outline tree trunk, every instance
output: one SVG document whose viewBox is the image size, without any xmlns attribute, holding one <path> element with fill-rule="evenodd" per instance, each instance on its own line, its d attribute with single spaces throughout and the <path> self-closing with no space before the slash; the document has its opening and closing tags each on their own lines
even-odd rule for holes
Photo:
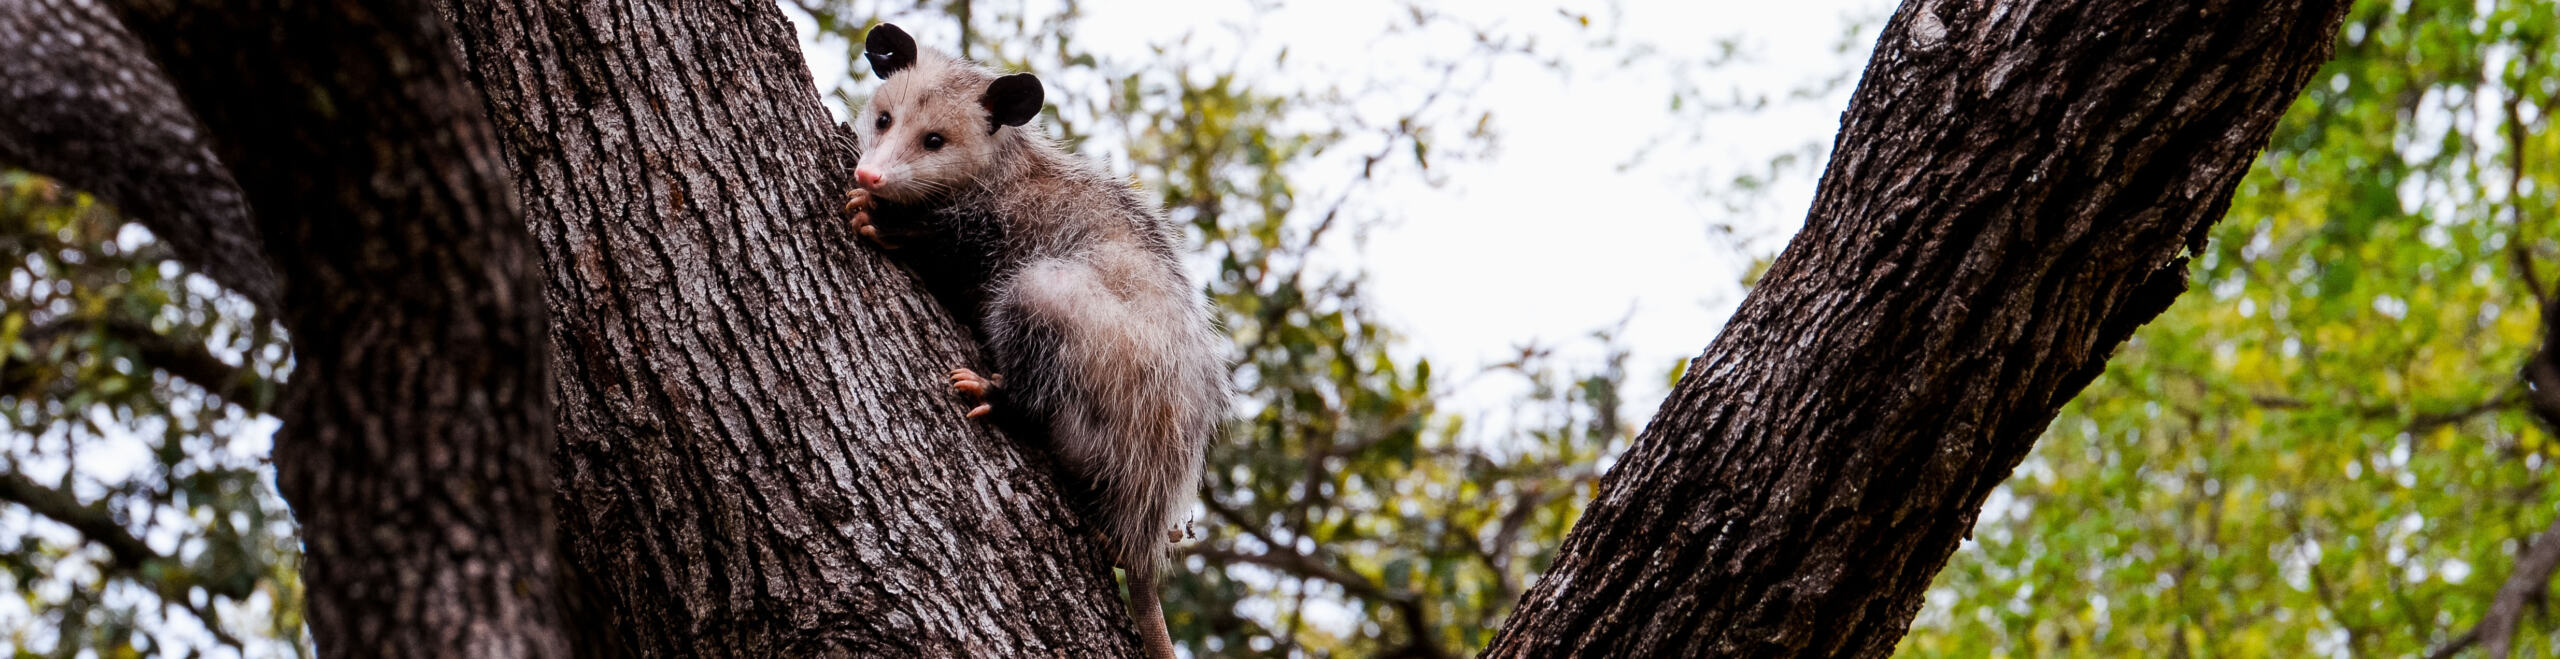
<svg viewBox="0 0 2560 659">
<path fill-rule="evenodd" d="M 296 364 L 277 414 L 284 422 L 274 441 L 278 487 L 296 513 L 306 553 L 307 609 L 314 641 L 325 656 L 551 657 L 566 653 L 551 516 L 549 373 L 540 352 L 547 337 L 531 248 L 487 122 L 436 18 L 417 1 L 243 2 L 133 0 L 117 10 L 203 124 L 248 202 L 266 252 L 282 277 L 281 318 L 290 331 Z"/>
<path fill-rule="evenodd" d="M 1487 656 L 1886 656 L 1906 629 L 1930 581 L 1972 526 L 1987 494 L 2007 476 L 2064 403 L 2100 372 L 2109 353 L 2185 289 L 2186 265 L 2288 105 L 2326 56 L 2348 2 L 2314 0 L 2246 2 L 2160 0 L 2064 3 L 1965 3 L 1907 2 L 1887 27 L 1849 111 L 1806 225 L 1607 478 L 1552 566 L 1522 602 Z"/>
<path fill-rule="evenodd" d="M 896 267 L 856 240 L 835 211 L 852 167 L 850 140 L 823 111 L 790 27 L 771 2 L 643 2 L 547 0 L 449 0 L 443 7 L 497 126 L 548 275 L 558 396 L 563 526 L 573 565 L 605 606 L 597 624 L 632 653 L 667 656 L 893 656 L 1134 655 L 1134 636 L 1096 540 L 1052 487 L 1048 463 L 983 425 L 966 421 L 942 374 L 951 366 L 978 365 L 969 336 Z"/>
<path fill-rule="evenodd" d="M 967 335 L 902 272 L 856 242 L 832 211 L 853 159 L 848 137 L 825 119 L 787 23 L 770 3 L 472 2 L 443 6 L 456 35 L 411 4 L 302 3 L 223 14 L 191 3 L 135 1 L 123 9 L 132 34 L 89 4 L 0 1 L 0 158 L 101 193 L 145 220 L 190 263 L 286 317 L 299 359 L 276 456 L 307 541 L 311 628 L 324 656 L 475 655 L 627 655 L 864 656 L 1135 655 L 1136 646 L 1107 562 L 1038 455 L 963 417 L 939 374 L 975 359 Z M 556 327 L 546 338 L 522 267 L 527 249 L 541 250 Z M 569 591 L 554 591 L 555 555 L 570 560 Z M 556 472 L 561 540 L 546 520 Z M 147 43 L 170 70 L 167 79 L 137 50 Z M 556 425 L 541 424 L 550 392 L 559 396 Z M 544 462 L 556 426 L 558 472 Z"/>
</svg>

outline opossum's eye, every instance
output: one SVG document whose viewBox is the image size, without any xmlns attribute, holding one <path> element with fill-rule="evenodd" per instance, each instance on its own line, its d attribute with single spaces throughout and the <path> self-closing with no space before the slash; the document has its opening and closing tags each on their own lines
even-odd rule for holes
<svg viewBox="0 0 2560 659">
<path fill-rule="evenodd" d="M 875 129 L 880 130 L 886 130 L 891 124 L 891 116 L 885 111 L 880 114 L 875 122 Z"/>
<path fill-rule="evenodd" d="M 923 142 L 924 147 L 929 150 L 938 150 L 945 145 L 945 139 L 940 133 L 930 133 L 924 137 Z"/>
</svg>

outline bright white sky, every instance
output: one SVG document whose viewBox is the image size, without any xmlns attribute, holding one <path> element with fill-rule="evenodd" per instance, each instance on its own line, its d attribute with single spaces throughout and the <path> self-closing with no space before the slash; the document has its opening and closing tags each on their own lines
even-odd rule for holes
<svg viewBox="0 0 2560 659">
<path fill-rule="evenodd" d="M 1429 357 L 1455 383 L 1481 366 L 1508 360 L 1524 342 L 1560 347 L 1566 356 L 1597 357 L 1588 333 L 1626 319 L 1625 339 L 1633 351 L 1629 414 L 1644 419 L 1664 393 L 1668 368 L 1701 352 L 1741 300 L 1739 282 L 1753 255 L 1772 255 L 1801 221 L 1813 187 L 1814 168 L 1800 165 L 1755 203 L 1736 209 L 1708 196 L 1706 186 L 1766 167 L 1771 157 L 1815 145 L 1827 149 L 1851 86 L 1842 85 L 1823 98 L 1773 105 L 1759 113 L 1674 113 L 1668 98 L 1681 79 L 1714 95 L 1771 96 L 1862 68 L 1875 30 L 1892 5 L 1882 0 L 1630 2 L 1614 11 L 1604 2 L 1505 1 L 1416 3 L 1460 22 L 1538 36 L 1540 47 L 1567 60 L 1572 72 L 1563 74 L 1513 58 L 1496 66 L 1465 103 L 1493 113 L 1499 148 L 1488 157 L 1435 166 L 1446 185 L 1397 184 L 1366 201 L 1396 219 L 1375 229 L 1344 265 L 1368 270 L 1370 303 L 1406 339 L 1404 349 Z M 1247 0 L 1088 3 L 1078 29 L 1080 45 L 1142 61 L 1152 45 L 1201 55 L 1193 61 L 1259 64 L 1286 46 L 1291 67 L 1256 85 L 1306 84 L 1301 78 L 1410 80 L 1422 76 L 1421 59 L 1466 53 L 1466 35 L 1381 37 L 1379 32 L 1406 11 L 1400 4 L 1350 0 L 1284 2 L 1258 15 Z M 1675 73 L 1656 62 L 1624 67 L 1618 53 L 1587 45 L 1613 26 L 1625 42 L 1646 44 L 1677 60 L 1704 61 L 1724 39 L 1738 42 L 1743 59 L 1730 65 Z M 810 42 L 803 22 L 804 45 L 822 91 L 846 75 L 845 42 Z M 1454 403 L 1462 411 L 1496 411 L 1516 385 L 1492 378 L 1460 391 Z M 946 48 L 957 39 L 956 25 L 901 23 L 923 43 Z M 1589 15 L 1596 30 L 1579 30 L 1567 14 Z M 1629 169 L 1620 166 L 1651 144 L 1653 154 Z M 1733 225 L 1747 241 L 1713 230 Z"/>
</svg>

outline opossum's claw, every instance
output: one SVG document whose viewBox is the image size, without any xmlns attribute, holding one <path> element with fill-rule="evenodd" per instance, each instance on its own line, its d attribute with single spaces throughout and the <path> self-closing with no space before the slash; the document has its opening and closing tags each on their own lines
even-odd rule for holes
<svg viewBox="0 0 2560 659">
<path fill-rule="evenodd" d="M 858 233 L 883 249 L 888 250 L 895 250 L 900 248 L 901 244 L 893 242 L 883 238 L 875 227 L 868 224 L 861 224 L 857 229 Z"/>
<path fill-rule="evenodd" d="M 870 212 L 877 207 L 868 190 L 856 188 L 847 192 L 847 201 L 844 207 L 844 211 L 851 214 L 851 223 L 858 234 L 884 249 L 893 250 L 900 248 L 900 244 L 885 239 L 873 223 Z"/>
<path fill-rule="evenodd" d="M 969 368 L 956 368 L 948 372 L 955 384 L 965 380 L 977 382 L 986 386 L 990 390 L 1003 385 L 1003 375 L 991 373 L 982 376 Z"/>
<path fill-rule="evenodd" d="M 992 405 L 987 399 L 1001 383 L 1001 375 L 982 376 L 970 369 L 958 368 L 950 372 L 952 389 L 979 403 L 966 413 L 966 417 L 974 419 L 992 413 Z"/>
</svg>

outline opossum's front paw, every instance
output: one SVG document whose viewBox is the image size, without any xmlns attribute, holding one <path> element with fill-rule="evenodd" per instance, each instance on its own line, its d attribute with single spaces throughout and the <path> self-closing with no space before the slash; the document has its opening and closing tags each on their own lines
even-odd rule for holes
<svg viewBox="0 0 2560 659">
<path fill-rule="evenodd" d="M 968 397 L 977 404 L 965 414 L 969 418 L 977 418 L 992 413 L 992 406 L 989 401 L 996 388 L 1001 386 L 1002 378 L 1000 374 L 980 375 L 971 369 L 957 368 L 950 372 L 952 390 Z"/>
<path fill-rule="evenodd" d="M 842 211 L 850 216 L 851 223 L 858 234 L 884 249 L 898 249 L 899 245 L 882 237 L 871 215 L 878 206 L 868 190 L 856 187 L 847 192 L 847 200 Z"/>
</svg>

